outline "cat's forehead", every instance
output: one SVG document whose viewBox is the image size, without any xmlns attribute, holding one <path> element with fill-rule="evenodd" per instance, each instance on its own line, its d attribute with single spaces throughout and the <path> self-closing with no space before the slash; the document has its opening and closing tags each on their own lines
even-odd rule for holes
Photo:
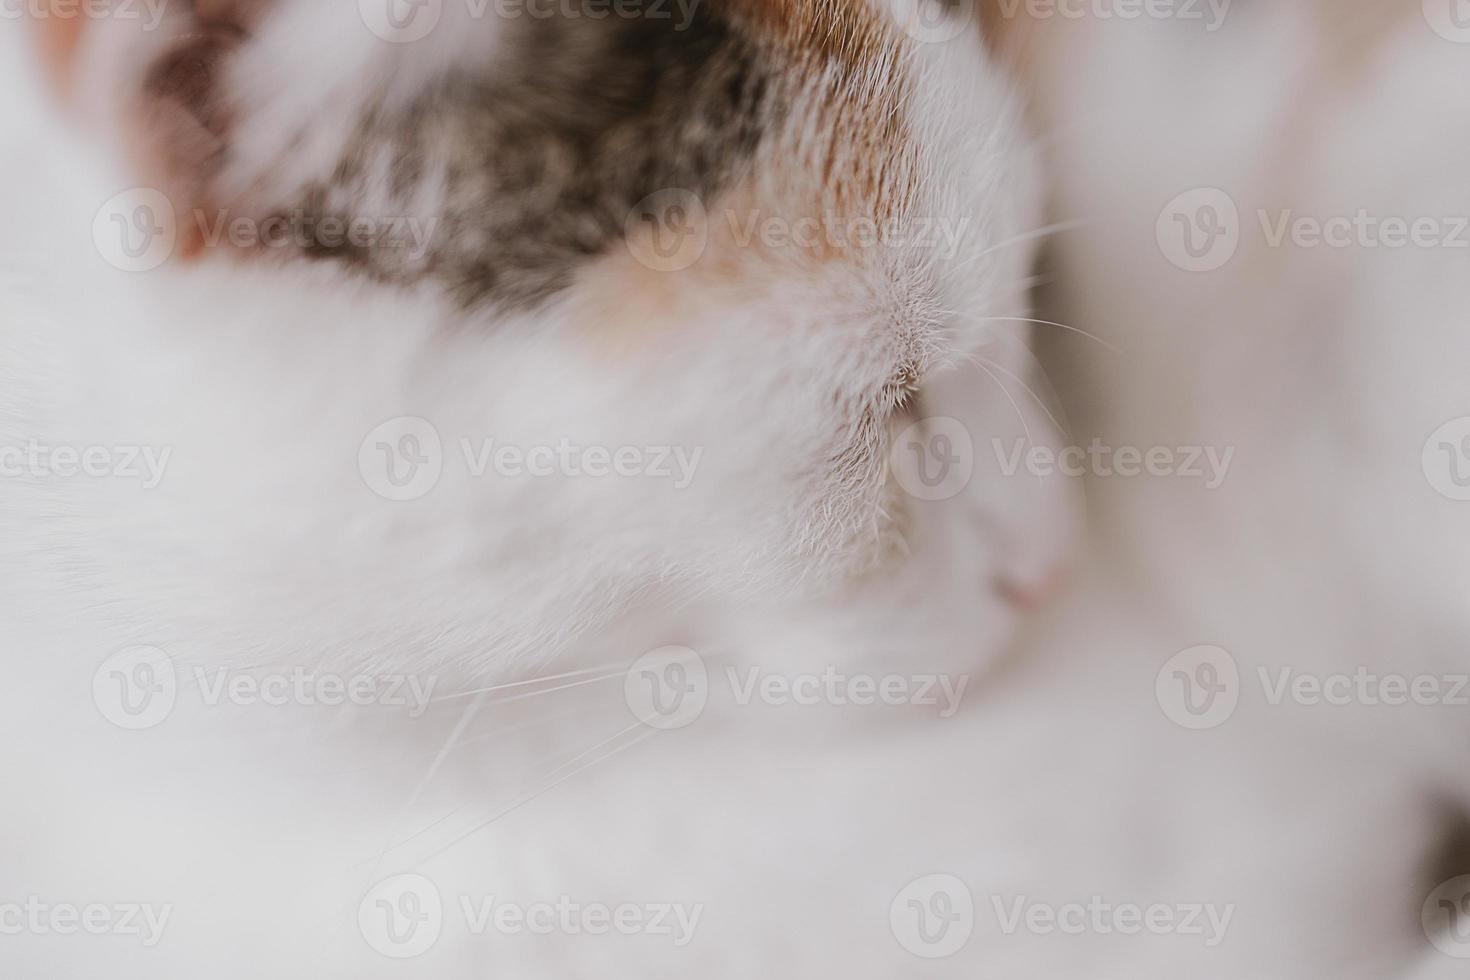
<svg viewBox="0 0 1470 980">
<path fill-rule="evenodd" d="M 327 156 L 312 179 L 286 191 L 272 206 L 329 218 L 433 214 L 437 222 L 427 249 L 412 258 L 391 250 L 336 250 L 331 253 L 395 280 L 434 274 L 466 302 L 536 303 L 566 288 L 589 262 L 647 246 L 646 232 L 678 235 L 693 211 L 728 230 L 755 224 L 754 246 L 768 251 L 819 232 L 804 257 L 830 259 L 850 252 L 850 236 L 832 227 L 866 221 L 877 229 L 903 217 L 916 200 L 918 175 L 908 117 L 913 42 L 863 0 L 712 0 L 678 23 L 659 19 L 519 21 L 500 26 L 493 59 L 470 59 L 417 90 L 365 107 L 334 159 Z"/>
<path fill-rule="evenodd" d="M 575 3 L 549 17 L 471 17 L 474 9 L 495 14 L 501 5 L 445 0 L 413 8 L 434 13 L 435 31 L 394 44 L 364 27 L 365 5 L 325 8 L 311 0 L 196 0 L 171 10 L 163 35 L 141 44 L 131 140 L 182 214 L 244 216 L 294 246 L 275 253 L 342 262 L 388 282 L 434 280 L 468 306 L 535 306 L 567 290 L 596 263 L 632 256 L 663 272 L 674 262 L 658 253 L 700 221 L 711 246 L 694 272 L 769 259 L 766 271 L 799 276 L 812 267 L 847 266 L 860 280 L 886 276 L 910 290 L 973 242 L 954 240 L 992 189 L 965 171 L 967 156 L 983 162 L 1004 156 L 974 138 L 1013 127 L 994 118 L 985 85 L 935 66 L 982 61 L 978 35 L 960 32 L 936 40 L 899 23 L 882 0 L 706 0 L 683 5 L 680 16 L 654 17 L 665 5 L 632 5 L 643 16 L 579 17 Z"/>
</svg>

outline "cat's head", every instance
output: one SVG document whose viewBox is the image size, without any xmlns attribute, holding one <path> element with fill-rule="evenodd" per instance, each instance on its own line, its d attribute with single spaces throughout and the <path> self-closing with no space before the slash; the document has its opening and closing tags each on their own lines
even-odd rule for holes
<svg viewBox="0 0 1470 980">
<path fill-rule="evenodd" d="M 1025 433 L 1024 280 L 1038 208 L 1016 110 L 965 12 L 871 6 L 864 0 L 641 0 L 637 2 L 193 0 L 53 31 L 49 57 L 71 108 L 98 130 L 135 189 L 97 223 L 131 296 L 94 340 L 122 360 L 97 365 L 90 411 L 68 421 L 73 436 L 171 447 L 169 471 L 152 490 L 111 489 L 83 506 L 87 576 L 184 641 L 225 636 L 252 650 L 298 649 L 491 666 L 561 651 L 578 637 L 640 609 L 839 595 L 903 573 L 928 521 L 944 529 L 923 547 L 962 550 L 999 584 L 1007 570 L 984 526 L 1014 523 L 1026 477 L 992 487 L 991 442 Z M 133 260 L 142 231 L 162 258 Z"/>
</svg>

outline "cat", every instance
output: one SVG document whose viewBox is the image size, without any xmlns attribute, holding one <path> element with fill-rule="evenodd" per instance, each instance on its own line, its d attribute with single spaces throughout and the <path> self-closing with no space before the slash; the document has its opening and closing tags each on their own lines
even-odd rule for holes
<svg viewBox="0 0 1470 980">
<path fill-rule="evenodd" d="M 569 975 L 747 975 L 781 966 L 885 977 L 924 963 L 880 923 L 906 881 L 932 870 L 922 852 L 850 868 L 842 851 L 906 820 L 874 799 L 873 773 L 939 783 L 975 724 L 970 682 L 996 669 L 1020 615 L 1064 566 L 1077 519 L 1069 482 L 1005 468 L 993 445 L 1055 445 L 1059 433 L 1028 352 L 1027 292 L 1042 203 L 1016 93 L 988 61 L 973 11 L 871 6 L 861 0 L 713 2 L 664 19 L 665 4 L 603 7 L 349 6 L 275 0 L 165 5 L 152 22 L 119 5 L 81 20 L 39 7 L 40 59 L 9 96 L 38 137 L 11 148 L 13 197 L 0 436 L 9 452 L 2 575 L 15 675 L 4 696 L 15 799 L 6 836 L 39 844 L 6 864 L 24 894 L 5 906 L 9 963 L 10 975 L 213 976 Z M 493 902 L 645 910 L 638 936 L 484 928 Z M 99 905 L 102 936 L 72 943 L 45 909 Z M 864 935 L 841 955 L 801 939 L 816 924 L 831 939 Z M 67 732 L 43 758 L 19 747 L 43 730 Z M 661 710 L 697 689 L 696 717 L 671 720 Z M 789 873 L 826 868 L 816 892 Z"/>
</svg>

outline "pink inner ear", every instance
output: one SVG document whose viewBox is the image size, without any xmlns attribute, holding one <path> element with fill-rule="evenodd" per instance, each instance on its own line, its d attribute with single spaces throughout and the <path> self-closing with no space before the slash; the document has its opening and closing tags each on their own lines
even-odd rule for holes
<svg viewBox="0 0 1470 980">
<path fill-rule="evenodd" d="M 72 65 L 86 20 L 71 10 L 72 16 L 56 16 L 56 11 L 49 11 L 51 15 L 39 17 L 36 22 L 43 65 L 53 84 L 63 98 L 69 98 L 72 80 Z M 59 0 L 41 0 L 51 6 L 57 5 Z"/>
</svg>

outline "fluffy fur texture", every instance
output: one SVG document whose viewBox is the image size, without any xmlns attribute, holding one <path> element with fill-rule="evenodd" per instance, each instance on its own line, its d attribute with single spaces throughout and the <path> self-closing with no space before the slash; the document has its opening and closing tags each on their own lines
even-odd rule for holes
<svg viewBox="0 0 1470 980">
<path fill-rule="evenodd" d="M 16 283 L 8 290 L 1 434 L 7 443 L 168 446 L 172 463 L 158 486 L 26 477 L 8 483 L 3 577 L 30 659 L 16 688 L 61 698 L 70 772 L 101 764 L 72 797 L 22 757 L 9 760 L 26 797 L 49 802 L 15 815 L 15 839 L 58 831 L 81 853 L 109 847 L 72 819 L 106 804 L 113 831 L 162 859 L 123 854 L 90 886 L 22 858 L 9 870 L 41 887 L 158 892 L 198 913 L 156 950 L 60 945 L 23 935 L 10 948 L 23 971 L 104 964 L 113 977 L 185 975 L 208 961 L 220 976 L 396 976 L 356 935 L 351 911 L 374 876 L 421 867 L 451 892 L 535 882 L 565 858 L 570 890 L 642 891 L 627 874 L 667 836 L 711 830 L 694 893 L 745 890 L 707 813 L 641 815 L 610 798 L 541 810 L 542 841 L 500 839 L 494 810 L 527 807 L 641 730 L 616 686 L 632 658 L 665 643 L 692 643 L 718 666 L 978 674 L 1001 648 L 1016 615 L 1008 594 L 1042 583 L 1060 562 L 1071 517 L 1064 485 L 997 477 L 987 440 L 1050 437 L 1025 350 L 1025 293 L 1039 205 L 1015 101 L 977 43 L 917 44 L 876 8 L 844 3 L 713 6 L 687 44 L 647 38 L 648 26 L 466 20 L 447 4 L 439 30 L 416 45 L 385 44 L 340 4 L 171 7 L 157 32 L 117 18 L 89 25 L 61 77 L 87 132 L 63 132 L 27 101 L 45 138 L 16 149 L 15 168 L 46 175 L 45 220 L 15 223 Z M 694 956 L 569 939 L 496 951 L 460 935 L 417 966 L 437 976 L 481 975 L 487 962 L 558 976 L 626 954 L 613 973 L 715 973 L 733 955 L 764 965 L 785 960 L 782 931 L 729 919 Z M 196 671 L 273 672 L 434 676 L 443 700 L 421 719 L 366 709 L 338 736 L 345 712 L 219 712 L 200 703 Z M 444 232 L 420 269 L 388 256 L 200 246 L 189 227 L 198 214 L 263 221 L 299 208 L 319 216 L 440 219 Z M 472 477 L 466 456 L 488 440 L 516 446 L 662 446 L 703 453 L 692 480 Z M 185 679 L 187 707 L 128 748 L 87 699 L 88 678 L 110 652 L 137 642 L 162 647 Z M 165 191 L 182 246 L 164 267 L 140 275 L 107 268 L 83 233 L 110 194 L 139 183 Z M 977 473 L 960 495 L 930 503 L 904 494 L 889 462 L 894 435 L 930 415 L 962 418 L 976 440 Z M 359 463 L 377 425 L 401 415 L 431 420 L 443 442 L 444 473 L 421 500 L 385 501 Z M 701 723 L 717 741 L 640 764 L 639 782 L 741 744 L 772 759 L 847 719 L 821 710 L 797 719 L 796 743 L 780 735 L 793 720 L 728 705 Z M 695 191 L 702 255 L 676 273 L 652 267 L 650 242 L 673 218 L 641 197 Z M 490 704 L 459 692 L 548 674 L 602 682 L 568 697 Z M 898 225 L 905 242 L 744 233 L 770 222 Z M 622 846 L 576 825 L 590 812 L 621 811 L 642 828 Z M 35 726 L 44 695 L 6 703 L 18 732 Z M 533 49 L 548 87 L 519 97 Z M 919 708 L 882 715 L 900 730 L 933 714 Z M 262 856 L 256 832 L 296 839 Z M 311 783 L 357 771 L 322 800 Z"/>
<path fill-rule="evenodd" d="M 1185 481 L 1092 481 L 1090 546 L 1073 587 L 994 674 L 984 670 L 1008 615 L 989 585 L 1059 526 L 1046 496 L 980 475 L 957 501 L 931 507 L 894 492 L 875 463 L 904 412 L 978 418 L 977 457 L 1021 429 L 1004 397 L 964 369 L 966 353 L 1015 351 L 1020 332 L 975 317 L 1014 314 L 1022 254 L 1002 244 L 1035 226 L 1003 94 L 974 45 L 913 45 L 856 6 L 769 5 L 750 16 L 817 71 L 758 147 L 719 200 L 803 215 L 825 198 L 981 215 L 969 258 L 710 247 L 694 268 L 669 279 L 611 247 L 533 309 L 478 314 L 438 283 L 409 292 L 340 267 L 206 255 L 201 264 L 128 278 L 85 251 L 92 211 L 129 177 L 89 172 L 35 104 L 18 99 L 15 131 L 47 135 L 10 148 L 6 173 L 56 190 L 12 195 L 0 424 L 7 437 L 170 443 L 178 460 L 157 493 L 91 484 L 7 486 L 0 576 L 10 683 L 0 687 L 7 883 L 55 902 L 172 902 L 174 921 L 155 949 L 114 937 L 4 936 L 5 965 L 14 976 L 259 977 L 697 976 L 1163 978 L 1453 978 L 1462 964 L 1427 947 L 1418 912 L 1434 883 L 1462 872 L 1463 711 L 1272 706 L 1251 686 L 1231 720 L 1212 731 L 1184 731 L 1159 710 L 1154 681 L 1170 655 L 1203 642 L 1228 647 L 1251 685 L 1259 668 L 1445 674 L 1463 670 L 1464 508 L 1427 487 L 1417 458 L 1426 435 L 1464 406 L 1461 253 L 1272 250 L 1252 239 L 1216 274 L 1184 273 L 1160 253 L 1155 224 L 1166 202 L 1191 186 L 1226 188 L 1250 226 L 1255 208 L 1463 213 L 1463 51 L 1428 31 L 1411 4 L 1371 4 L 1376 31 L 1324 4 L 1238 6 L 1217 33 L 1183 21 L 1039 21 L 1019 56 L 1048 153 L 1054 220 L 1087 222 L 1057 238 L 1053 316 L 1115 343 L 1118 353 L 1058 331 L 1047 358 L 1068 396 L 1071 443 L 1236 446 L 1230 480 L 1211 493 Z M 510 677 L 557 652 L 546 684 L 439 701 L 419 720 L 379 711 L 210 707 L 191 696 L 156 730 L 119 733 L 87 697 L 99 661 L 129 642 L 160 643 L 184 666 L 292 664 L 445 673 L 448 693 L 467 677 Z M 706 444 L 710 455 L 687 493 L 582 483 L 459 485 L 447 474 L 430 497 L 393 506 L 365 490 L 352 458 L 368 428 L 405 411 L 433 418 L 445 434 Z M 378 86 L 413 93 L 429 80 L 418 59 L 357 34 L 306 30 L 339 14 L 307 4 L 260 31 L 259 121 L 230 158 L 249 173 L 292 162 L 304 187 L 337 159 L 286 145 L 302 128 L 340 150 L 361 114 L 324 112 Z M 659 936 L 468 935 L 461 916 L 419 960 L 387 961 L 364 944 L 355 916 L 372 882 L 402 871 L 430 876 L 445 900 L 704 903 L 696 939 L 680 949 Z M 959 712 L 735 704 L 725 666 L 783 675 L 833 666 L 877 672 L 974 674 Z M 1225 938 L 1005 930 L 995 909 L 1088 902 L 1206 904 L 1234 909 Z M 700 648 L 713 676 L 710 706 L 695 725 L 646 738 L 617 691 L 628 657 L 668 641 Z M 889 910 L 909 881 L 937 872 L 963 879 L 976 904 L 975 935 L 948 960 L 920 960 L 900 946 Z M 424 40 L 436 66 L 472 55 L 477 36 L 455 29 Z M 905 140 L 882 112 L 842 112 L 893 100 Z M 830 173 L 884 175 L 833 185 Z"/>
<path fill-rule="evenodd" d="M 141 278 L 101 316 L 75 316 L 59 372 L 97 397 L 47 413 L 57 438 L 131 432 L 134 441 L 175 447 L 180 465 L 156 494 L 100 489 L 73 514 L 73 534 L 45 546 L 64 558 L 66 586 L 93 594 L 133 629 L 251 661 L 300 654 L 486 673 L 553 660 L 579 637 L 635 610 L 668 609 L 654 634 L 682 629 L 690 604 L 829 596 L 903 578 L 902 539 L 919 532 L 921 506 L 899 493 L 887 470 L 890 436 L 924 414 L 964 416 L 979 432 L 1012 428 L 1025 381 L 1024 324 L 984 317 L 1020 314 L 1037 193 L 1022 168 L 1017 112 L 972 45 L 920 46 L 861 4 L 811 9 L 795 19 L 768 8 L 712 7 L 689 44 L 647 40 L 635 29 L 582 20 L 468 24 L 450 49 L 383 44 L 364 29 L 328 31 L 318 4 L 278 4 L 185 94 L 213 106 L 182 109 L 149 82 L 167 67 L 200 28 L 189 17 L 153 35 L 108 22 L 81 43 L 80 112 L 111 123 L 145 178 L 165 186 L 181 222 L 290 212 L 381 218 L 409 214 L 441 229 L 413 287 L 382 289 L 360 267 L 406 276 L 390 254 L 312 268 L 290 254 L 215 254 Z M 698 478 L 686 489 L 644 481 L 485 481 L 465 476 L 459 438 L 526 445 L 659 445 L 704 450 Z M 977 488 L 941 509 L 967 525 L 989 574 L 966 577 L 961 590 L 1039 580 L 1059 559 L 1066 508 L 1013 483 Z M 427 499 L 396 507 L 365 491 L 351 455 L 377 423 L 417 415 L 439 426 L 450 458 L 442 482 Z M 702 205 L 704 253 L 692 268 L 670 273 L 640 263 L 639 199 L 673 190 Z M 916 233 L 944 221 L 961 232 L 952 248 L 741 239 L 753 220 L 792 226 L 810 219 L 893 221 Z M 178 144 L 177 113 L 227 118 L 205 158 Z M 618 86 L 632 61 L 650 89 L 651 115 L 624 118 Z M 545 69 L 546 86 L 522 104 L 510 95 L 534 53 L 565 46 Z M 971 365 L 946 403 L 929 380 L 979 355 L 999 365 L 995 382 Z M 343 37 L 336 59 L 292 57 L 303 38 Z M 1035 508 L 1058 513 L 1043 537 L 1019 531 Z"/>
</svg>

